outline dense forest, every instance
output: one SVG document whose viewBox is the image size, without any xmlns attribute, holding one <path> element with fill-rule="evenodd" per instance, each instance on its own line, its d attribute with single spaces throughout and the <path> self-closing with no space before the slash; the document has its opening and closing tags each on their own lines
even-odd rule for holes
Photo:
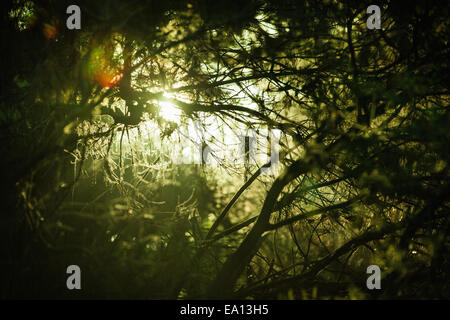
<svg viewBox="0 0 450 320">
<path fill-rule="evenodd" d="M 79 28 L 70 28 L 72 1 L 39 0 L 8 0 L 2 13 L 1 39 L 0 162 L 1 181 L 0 238 L 0 297 L 4 299 L 371 299 L 450 299 L 450 245 L 449 124 L 449 6 L 441 1 L 339 1 L 253 0 L 77 1 L 81 15 Z M 67 268 L 73 264 L 81 269 L 81 290 L 67 288 Z M 367 268 L 374 264 L 381 269 L 381 289 L 369 290 Z M 368 6 L 374 4 L 380 7 L 380 28 L 368 28 Z"/>
</svg>

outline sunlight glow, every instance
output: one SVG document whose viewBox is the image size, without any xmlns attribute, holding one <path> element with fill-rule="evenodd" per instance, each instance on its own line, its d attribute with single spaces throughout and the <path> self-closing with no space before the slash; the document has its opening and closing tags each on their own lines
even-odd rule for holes
<svg viewBox="0 0 450 320">
<path fill-rule="evenodd" d="M 179 123 L 182 112 L 182 110 L 178 108 L 171 103 L 167 101 L 159 101 L 159 112 L 160 116 L 164 118 L 166 120 L 171 121 L 177 123 Z"/>
</svg>

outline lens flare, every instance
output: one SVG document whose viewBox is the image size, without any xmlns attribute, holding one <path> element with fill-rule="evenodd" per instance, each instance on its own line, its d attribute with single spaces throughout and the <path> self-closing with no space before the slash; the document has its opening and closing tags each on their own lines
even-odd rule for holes
<svg viewBox="0 0 450 320">
<path fill-rule="evenodd" d="M 51 23 L 44 23 L 43 26 L 43 33 L 46 39 L 51 40 L 56 38 L 58 32 L 55 21 Z"/>
<path fill-rule="evenodd" d="M 92 50 L 87 66 L 88 77 L 98 82 L 98 84 L 105 88 L 109 88 L 114 86 L 119 83 L 123 76 L 123 67 L 113 62 L 111 57 L 107 53 L 104 46 L 100 46 Z"/>
<path fill-rule="evenodd" d="M 123 76 L 123 73 L 117 71 L 117 70 L 106 69 L 104 70 L 98 70 L 95 74 L 95 78 L 100 85 L 105 88 L 109 88 L 114 86 L 119 83 Z"/>
</svg>

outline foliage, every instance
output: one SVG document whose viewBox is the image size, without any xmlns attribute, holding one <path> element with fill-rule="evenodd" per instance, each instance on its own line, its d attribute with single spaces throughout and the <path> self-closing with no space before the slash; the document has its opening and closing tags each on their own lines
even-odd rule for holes
<svg viewBox="0 0 450 320">
<path fill-rule="evenodd" d="M 382 29 L 366 29 L 368 3 L 356 1 L 175 1 L 81 1 L 82 30 L 65 29 L 67 1 L 5 1 L 8 9 L 2 16 L 2 64 L 0 120 L 2 195 L 1 231 L 1 296 L 7 298 L 131 298 L 154 299 L 211 298 L 313 298 L 449 298 L 449 149 L 448 74 L 449 38 L 448 7 L 438 1 L 382 2 Z M 199 122 L 204 130 L 219 148 L 228 148 L 224 133 L 259 128 L 280 129 L 280 172 L 274 176 L 261 175 L 262 162 L 247 162 L 244 168 L 226 162 L 215 168 L 200 164 L 176 164 L 171 157 L 176 145 L 182 144 L 179 132 Z M 65 289 L 66 266 L 73 264 L 81 266 L 84 289 L 76 292 Z M 382 290 L 366 290 L 367 267 L 375 263 L 382 268 Z M 171 108 L 182 110 L 168 116 Z"/>
</svg>

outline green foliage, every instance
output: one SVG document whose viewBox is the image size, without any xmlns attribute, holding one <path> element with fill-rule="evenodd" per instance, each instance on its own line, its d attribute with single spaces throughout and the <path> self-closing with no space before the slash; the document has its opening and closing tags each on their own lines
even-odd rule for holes
<svg viewBox="0 0 450 320">
<path fill-rule="evenodd" d="M 2 210 L 0 217 L 1 294 L 2 298 L 127 298 L 150 299 L 215 298 L 324 299 L 449 298 L 449 204 L 448 19 L 448 7 L 436 1 L 418 1 L 405 7 L 401 2 L 385 1 L 382 5 L 382 30 L 367 30 L 365 4 L 357 1 L 162 1 L 81 1 L 82 30 L 65 30 L 67 1 L 30 1 L 6 1 L 7 10 L 2 19 L 2 64 L 0 116 Z M 183 129 L 193 129 L 194 122 L 210 135 L 207 142 L 224 149 L 229 146 L 224 133 L 264 127 L 281 131 L 279 173 L 267 177 L 258 170 L 264 163 L 248 161 L 241 167 L 224 162 L 217 166 L 174 163 L 172 156 L 183 140 Z M 66 267 L 74 263 L 81 267 L 83 288 L 79 293 L 65 289 Z M 374 263 L 382 267 L 382 290 L 366 290 L 366 267 Z M 181 112 L 170 114 L 171 107 Z"/>
</svg>

